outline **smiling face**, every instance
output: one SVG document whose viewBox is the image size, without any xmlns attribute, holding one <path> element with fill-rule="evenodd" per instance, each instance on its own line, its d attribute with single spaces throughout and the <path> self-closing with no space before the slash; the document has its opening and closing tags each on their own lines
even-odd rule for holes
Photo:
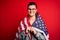
<svg viewBox="0 0 60 40">
<path fill-rule="evenodd" d="M 28 8 L 28 12 L 29 16 L 31 16 L 32 17 L 33 15 L 34 17 L 37 11 L 36 5 L 29 5 Z"/>
</svg>

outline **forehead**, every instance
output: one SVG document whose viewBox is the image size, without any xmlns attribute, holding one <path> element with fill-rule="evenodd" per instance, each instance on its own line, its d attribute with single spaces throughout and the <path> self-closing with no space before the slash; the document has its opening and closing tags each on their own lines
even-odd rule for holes
<svg viewBox="0 0 60 40">
<path fill-rule="evenodd" d="M 29 5 L 28 8 L 36 8 L 36 5 Z"/>
</svg>

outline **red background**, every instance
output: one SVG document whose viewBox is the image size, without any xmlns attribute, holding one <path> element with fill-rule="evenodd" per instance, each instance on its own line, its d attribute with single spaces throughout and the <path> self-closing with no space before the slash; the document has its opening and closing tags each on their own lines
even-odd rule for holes
<svg viewBox="0 0 60 40">
<path fill-rule="evenodd" d="M 1 5 L 1 9 L 0 13 L 1 11 L 0 16 L 0 40 L 13 40 L 15 38 L 15 34 L 17 30 L 18 24 L 19 26 L 19 22 L 27 13 L 27 6 L 30 1 L 33 1 L 31 0 L 2 0 L 0 1 Z M 59 26 L 60 21 L 59 23 L 60 17 L 59 15 L 60 11 L 59 13 L 60 9 L 60 1 L 58 0 L 51 1 L 47 0 L 33 0 L 35 3 L 36 1 L 36 3 L 38 6 L 38 11 L 41 15 L 43 18 L 46 24 L 47 28 L 49 32 L 50 40 L 60 40 L 59 36 L 60 38 L 60 24 Z"/>
</svg>

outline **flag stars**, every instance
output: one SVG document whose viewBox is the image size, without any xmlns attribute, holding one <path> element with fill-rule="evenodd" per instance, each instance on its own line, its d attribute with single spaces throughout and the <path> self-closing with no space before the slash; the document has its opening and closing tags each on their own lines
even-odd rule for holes
<svg viewBox="0 0 60 40">
<path fill-rule="evenodd" d="M 40 16 L 40 15 L 39 14 L 39 16 Z"/>
<path fill-rule="evenodd" d="M 41 25 L 42 24 L 38 25 L 41 26 Z"/>
<path fill-rule="evenodd" d="M 35 23 L 37 24 L 37 20 Z"/>
<path fill-rule="evenodd" d="M 42 21 L 42 20 L 41 19 L 41 21 Z"/>
<path fill-rule="evenodd" d="M 38 27 L 38 25 L 35 26 Z"/>
<path fill-rule="evenodd" d="M 44 26 L 44 24 L 41 25 Z"/>
<path fill-rule="evenodd" d="M 38 20 L 40 19 L 39 17 Z"/>
<path fill-rule="evenodd" d="M 41 17 L 40 18 L 41 20 Z"/>
<path fill-rule="evenodd" d="M 43 27 L 42 27 L 43 29 L 45 28 Z"/>
<path fill-rule="evenodd" d="M 39 20 L 38 23 L 41 23 Z"/>
<path fill-rule="evenodd" d="M 42 29 L 42 27 L 39 28 Z"/>
</svg>

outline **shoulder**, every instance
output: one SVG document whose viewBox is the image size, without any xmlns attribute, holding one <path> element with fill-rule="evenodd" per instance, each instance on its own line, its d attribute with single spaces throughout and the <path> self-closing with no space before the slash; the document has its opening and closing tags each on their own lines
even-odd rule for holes
<svg viewBox="0 0 60 40">
<path fill-rule="evenodd" d="M 20 21 L 20 25 L 27 25 L 27 20 L 28 22 L 27 17 L 26 17 L 22 18 L 22 20 Z"/>
<path fill-rule="evenodd" d="M 19 21 L 21 22 L 25 22 L 23 21 L 27 20 L 27 17 L 26 16 Z"/>
</svg>

